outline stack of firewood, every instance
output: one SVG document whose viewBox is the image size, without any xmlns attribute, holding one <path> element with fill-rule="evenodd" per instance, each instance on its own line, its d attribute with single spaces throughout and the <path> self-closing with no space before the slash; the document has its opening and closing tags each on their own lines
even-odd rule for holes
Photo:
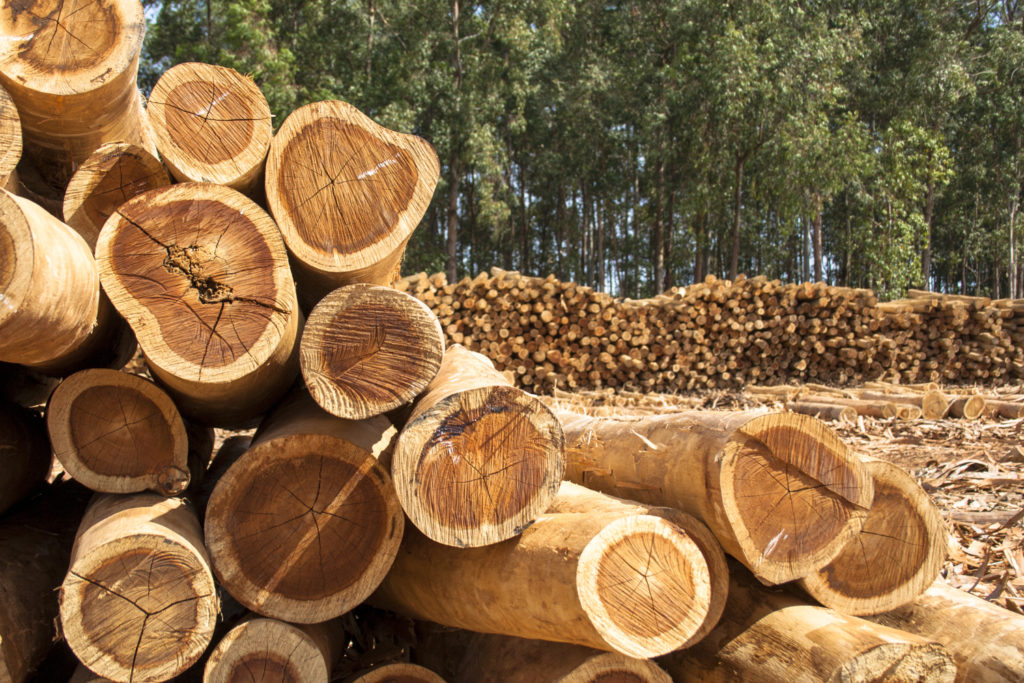
<svg viewBox="0 0 1024 683">
<path fill-rule="evenodd" d="M 346 102 L 317 102 L 294 111 L 273 135 L 266 101 L 251 80 L 223 67 L 184 63 L 163 74 L 144 110 L 134 83 L 144 22 L 139 0 L 99 0 L 89 5 L 3 4 L 0 10 L 3 158 L 0 198 L 0 351 L 4 399 L 0 412 L 0 681 L 27 681 L 59 636 L 81 663 L 75 681 L 259 680 L 457 680 L 666 681 L 669 675 L 770 680 L 930 676 L 941 681 L 997 666 L 1016 677 L 1024 663 L 988 645 L 992 628 L 1014 648 L 1023 641 L 1024 626 L 933 588 L 946 546 L 941 519 L 918 485 L 898 468 L 859 460 L 822 421 L 794 413 L 704 411 L 599 419 L 525 393 L 485 357 L 443 337 L 479 347 L 485 338 L 520 383 L 532 386 L 552 374 L 655 385 L 659 379 L 773 377 L 793 363 L 811 369 L 850 367 L 831 341 L 872 333 L 865 292 L 752 281 L 742 298 L 722 282 L 695 289 L 701 308 L 677 291 L 648 302 L 618 302 L 571 285 L 501 275 L 495 289 L 441 295 L 442 321 L 421 300 L 389 285 L 438 179 L 438 159 L 425 140 L 382 128 Z M 772 349 L 796 332 L 806 339 L 783 360 L 761 362 L 746 340 L 757 339 Z M 941 610 L 965 607 L 976 622 L 964 638 Z M 122 370 L 137 342 L 146 372 Z M 214 430 L 250 428 L 256 433 L 223 439 Z M 459 309 L 474 322 L 461 330 L 451 317 Z M 51 668 L 40 679 L 68 679 Z"/>
<path fill-rule="evenodd" d="M 727 281 L 714 279 L 644 300 L 618 300 L 580 285 L 493 269 L 474 278 L 447 284 L 443 274 L 408 276 L 397 285 L 422 300 L 439 316 L 447 337 L 487 355 L 501 369 L 514 373 L 518 382 L 536 392 L 550 393 L 554 389 L 621 387 L 643 391 L 671 392 L 795 381 L 854 383 L 881 379 L 900 382 L 1001 383 L 1024 378 L 1024 357 L 1017 325 L 1024 331 L 1024 303 L 1008 300 L 993 302 L 972 297 L 949 297 L 911 292 L 917 298 L 878 304 L 872 291 L 815 284 L 786 285 L 760 277 Z"/>
</svg>

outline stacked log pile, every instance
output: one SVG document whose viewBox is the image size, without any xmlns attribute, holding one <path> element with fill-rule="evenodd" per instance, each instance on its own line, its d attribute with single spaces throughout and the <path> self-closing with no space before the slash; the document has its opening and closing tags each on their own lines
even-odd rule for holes
<svg viewBox="0 0 1024 683">
<path fill-rule="evenodd" d="M 825 380 L 890 369 L 898 353 L 885 339 L 870 292 L 753 281 L 713 282 L 646 301 L 615 301 L 584 288 L 504 273 L 469 282 L 465 291 L 423 277 L 389 288 L 438 178 L 438 159 L 427 141 L 382 127 L 345 102 L 319 102 L 294 111 L 272 138 L 266 102 L 252 81 L 226 68 L 192 64 L 167 71 L 144 112 L 134 83 L 144 16 L 138 0 L 103 0 L 73 8 L 58 2 L 0 5 L 0 37 L 17 46 L 0 58 L 0 74 L 18 116 L 0 99 L 4 135 L 16 129 L 26 153 L 0 197 L 0 358 L 18 404 L 0 406 L 0 681 L 27 681 L 59 633 L 81 664 L 73 679 L 152 682 L 199 677 L 211 681 L 264 677 L 324 682 L 341 672 L 357 681 L 438 681 L 438 669 L 455 680 L 666 681 L 673 663 L 692 656 L 704 667 L 768 681 L 773 669 L 755 648 L 779 643 L 802 677 L 914 672 L 943 681 L 974 657 L 945 633 L 919 635 L 858 619 L 911 603 L 935 580 L 944 537 L 915 484 L 857 459 L 823 421 L 789 412 L 673 411 L 625 420 L 601 419 L 550 408 L 521 386 L 722 385 L 798 371 Z M 447 640 L 463 655 L 430 665 L 429 639 L 373 653 L 383 639 L 365 617 L 382 608 Z M 215 454 L 213 429 L 257 428 L 251 438 L 229 438 Z M 145 361 L 145 377 L 122 370 L 135 341 Z M 812 641 L 817 627 L 830 642 L 823 658 Z M 756 584 L 789 584 L 782 598 Z M 841 353 L 867 339 L 864 358 Z M 887 572 L 873 571 L 880 559 L 898 557 Z M 776 353 L 794 333 L 802 344 Z"/>
<path fill-rule="evenodd" d="M 663 393 L 795 381 L 846 384 L 885 379 L 906 383 L 927 382 L 1000 384 L 1024 378 L 1024 351 L 1019 343 L 1024 325 L 1024 302 L 933 295 L 879 304 L 871 290 L 831 287 L 819 282 L 787 286 L 760 276 L 732 281 L 714 279 L 644 300 L 619 300 L 580 285 L 493 269 L 474 278 L 448 284 L 443 274 L 406 276 L 397 286 L 424 301 L 438 316 L 448 338 L 489 356 L 499 369 L 514 373 L 517 383 L 535 392 L 611 387 Z"/>
</svg>

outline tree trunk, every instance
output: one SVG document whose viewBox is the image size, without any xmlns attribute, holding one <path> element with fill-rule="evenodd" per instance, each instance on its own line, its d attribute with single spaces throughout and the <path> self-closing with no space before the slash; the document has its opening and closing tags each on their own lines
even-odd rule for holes
<svg viewBox="0 0 1024 683">
<path fill-rule="evenodd" d="M 926 290 L 931 291 L 932 251 L 932 237 L 933 217 L 935 194 L 935 180 L 929 177 L 926 188 L 926 199 L 923 216 L 925 225 L 925 243 L 922 252 L 922 271 L 923 285 Z"/>
<path fill-rule="evenodd" d="M 660 161 L 658 165 L 655 207 L 654 233 L 652 242 L 654 279 L 654 292 L 658 293 L 666 290 L 665 281 L 665 236 L 664 213 L 665 177 L 665 161 Z"/>
<path fill-rule="evenodd" d="M 104 143 L 114 141 L 142 144 L 141 121 L 143 115 L 136 88 L 138 63 L 145 27 L 142 5 L 134 0 L 102 0 L 95 3 L 75 7 L 74 11 L 45 2 L 5 3 L 0 12 L 0 34 L 18 44 L 0 67 L 0 82 L 16 104 L 20 115 L 26 156 L 30 157 L 43 176 L 62 191 L 75 168 Z"/>
<path fill-rule="evenodd" d="M 0 188 L 5 188 L 12 192 L 17 192 L 18 182 L 16 168 L 20 160 L 22 152 L 22 133 L 20 120 L 16 106 L 5 89 L 0 86 Z"/>
<path fill-rule="evenodd" d="M 408 241 L 427 208 L 439 175 L 438 159 L 431 145 L 417 136 L 394 132 L 378 125 L 354 107 L 338 100 L 308 104 L 290 113 L 271 142 L 266 167 L 266 200 L 288 247 L 304 307 L 309 310 L 324 294 L 341 285 L 363 282 L 386 285 L 394 280 Z M 449 230 L 453 218 L 449 211 Z M 457 190 L 457 178 L 451 185 Z"/>
<path fill-rule="evenodd" d="M 50 471 L 52 457 L 43 420 L 34 412 L 3 400 L 0 404 L 0 452 L 3 464 L 3 473 L 0 477 L 0 516 L 16 503 L 25 498 L 44 483 Z"/>
<path fill-rule="evenodd" d="M 211 641 L 218 610 L 218 600 L 200 527 L 194 511 L 181 500 L 150 494 L 137 494 L 129 496 L 102 495 L 94 498 L 79 526 L 69 568 L 60 591 L 60 613 L 63 633 L 73 653 L 95 673 L 119 681 L 163 681 L 177 676 L 198 660 Z"/>
<path fill-rule="evenodd" d="M 252 79 L 241 75 L 231 68 L 187 61 L 172 67 L 161 75 L 150 96 L 147 113 L 160 155 L 177 182 L 210 182 L 225 185 L 258 199 L 263 196 L 264 165 L 273 134 L 271 114 L 266 98 Z M 313 157 L 306 162 L 312 166 Z"/>
<path fill-rule="evenodd" d="M 273 619 L 254 617 L 244 621 L 229 631 L 212 650 L 203 672 L 203 683 L 232 683 L 243 680 L 255 680 L 253 672 L 259 672 L 260 680 L 300 681 L 304 683 L 328 683 L 333 665 L 341 656 L 345 648 L 343 627 L 336 622 L 302 625 L 294 625 Z"/>
<path fill-rule="evenodd" d="M 745 157 L 737 157 L 734 170 L 734 188 L 731 242 L 732 241 L 729 274 L 729 280 L 735 280 L 739 271 L 740 235 L 742 200 L 742 188 Z"/>
<path fill-rule="evenodd" d="M 303 330 L 300 355 L 300 366 L 308 389 L 318 404 L 333 415 L 348 419 L 361 419 L 384 413 L 412 401 L 424 391 L 439 369 L 444 351 L 444 336 L 436 315 L 422 302 L 410 295 L 387 287 L 360 284 L 342 287 L 327 295 L 313 310 Z"/>
<path fill-rule="evenodd" d="M 821 282 L 824 280 L 823 273 L 823 250 L 822 227 L 822 198 L 819 194 L 815 194 L 815 210 L 813 226 L 814 271 L 814 281 Z"/>
<path fill-rule="evenodd" d="M 456 153 L 452 152 L 449 161 L 449 177 L 448 198 L 446 212 L 446 272 L 449 282 L 456 282 L 458 274 L 458 236 L 459 230 L 458 207 L 458 200 L 461 177 L 460 161 Z"/>
<path fill-rule="evenodd" d="M 418 619 L 482 632 L 573 643 L 641 658 L 659 655 L 687 644 L 703 626 L 712 605 L 724 598 L 712 589 L 722 575 L 714 573 L 690 532 L 700 527 L 676 510 L 640 507 L 584 491 L 585 496 L 606 500 L 591 512 L 560 511 L 561 492 L 550 510 L 515 539 L 485 547 L 461 549 L 435 543 L 411 529 L 392 570 L 371 602 Z"/>
<path fill-rule="evenodd" d="M 729 599 L 721 623 L 700 643 L 689 649 L 662 658 L 660 662 L 676 680 L 710 682 L 755 681 L 762 683 L 796 683 L 856 681 L 931 681 L 952 683 L 956 670 L 950 655 L 939 644 L 924 638 L 803 603 L 788 593 L 764 588 L 750 577 L 735 571 L 729 589 Z"/>
<path fill-rule="evenodd" d="M 952 656 L 957 666 L 956 683 L 1010 683 L 1024 679 L 1024 618 L 1003 608 L 937 581 L 931 588 L 913 602 L 873 618 L 872 621 L 942 643 Z"/>
<path fill-rule="evenodd" d="M 898 466 L 882 461 L 870 460 L 864 463 L 874 482 L 874 498 L 862 530 L 831 563 L 801 580 L 802 587 L 821 604 L 846 614 L 857 615 L 881 614 L 913 600 L 935 581 L 945 559 L 947 532 L 940 513 L 914 478 Z"/>
<path fill-rule="evenodd" d="M 812 417 L 789 413 L 685 412 L 662 416 L 600 419 L 560 412 L 567 445 L 566 479 L 610 494 L 678 508 L 704 521 L 728 553 L 740 560 L 764 583 L 781 583 L 806 576 L 831 561 L 861 528 L 873 493 L 870 476 L 833 431 Z"/>
<path fill-rule="evenodd" d="M 63 201 L 63 214 L 65 221 L 85 239 L 91 249 L 95 249 L 96 242 L 104 224 L 122 203 L 148 190 L 169 185 L 170 179 L 164 167 L 158 159 L 141 147 L 127 143 L 115 142 L 102 145 L 79 167 L 69 182 Z"/>
<path fill-rule="evenodd" d="M 706 274 L 706 218 L 705 214 L 699 214 L 695 221 L 696 239 L 694 273 L 694 283 L 700 283 L 704 281 Z"/>
<path fill-rule="evenodd" d="M 0 360 L 24 365 L 52 374 L 66 374 L 82 366 L 123 365 L 134 351 L 134 343 L 129 332 L 101 292 L 96 263 L 88 245 L 78 234 L 34 203 L 0 190 L 0 295 L 4 304 L 0 311 Z"/>
<path fill-rule="evenodd" d="M 277 227 L 266 213 L 242 194 L 220 185 L 187 183 L 152 190 L 123 203 L 100 235 L 96 250 L 103 287 L 134 330 L 154 376 L 167 387 L 184 415 L 206 424 L 225 426 L 244 424 L 266 411 L 288 388 L 298 372 L 298 332 L 301 317 L 287 258 Z"/>
</svg>

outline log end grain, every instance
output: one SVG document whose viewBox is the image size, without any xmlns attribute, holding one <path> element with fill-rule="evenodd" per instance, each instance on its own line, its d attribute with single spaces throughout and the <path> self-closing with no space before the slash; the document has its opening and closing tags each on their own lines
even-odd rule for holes
<svg viewBox="0 0 1024 683">
<path fill-rule="evenodd" d="M 273 132 L 270 108 L 263 94 L 253 80 L 227 67 L 191 62 L 175 65 L 163 73 L 155 85 L 149 100 L 147 113 L 160 154 L 177 180 L 183 182 L 214 182 L 247 193 L 258 187 Z"/>
<path fill-rule="evenodd" d="M 243 622 L 229 631 L 213 649 L 204 669 L 203 683 L 240 683 L 254 680 L 254 672 L 258 672 L 259 680 L 278 681 L 300 681 L 304 683 L 327 683 L 330 678 L 331 663 L 313 638 L 301 628 L 278 620 L 262 618 L 255 618 Z"/>
<path fill-rule="evenodd" d="M 445 679 L 429 669 L 416 664 L 405 662 L 395 662 L 376 667 L 370 671 L 349 679 L 347 683 L 445 683 Z"/>
<path fill-rule="evenodd" d="M 6 90 L 0 87 L 0 187 L 13 188 L 16 184 L 16 169 L 22 153 L 22 137 L 21 124 L 17 109 Z"/>
<path fill-rule="evenodd" d="M 47 425 L 55 454 L 67 473 L 85 486 L 96 491 L 112 493 L 132 493 L 149 489 L 166 496 L 181 494 L 190 483 L 189 442 L 185 424 L 169 396 L 151 382 L 132 374 L 104 369 L 90 369 L 75 373 L 59 385 L 51 397 L 47 412 Z"/>
<path fill-rule="evenodd" d="M 348 419 L 361 419 L 389 411 L 410 402 L 425 390 L 438 371 L 444 351 L 444 336 L 437 318 L 426 305 L 409 295 L 387 287 L 358 284 L 339 288 L 320 301 L 311 313 L 303 332 L 300 354 L 300 367 L 310 393 L 320 406 L 335 416 Z"/>
</svg>

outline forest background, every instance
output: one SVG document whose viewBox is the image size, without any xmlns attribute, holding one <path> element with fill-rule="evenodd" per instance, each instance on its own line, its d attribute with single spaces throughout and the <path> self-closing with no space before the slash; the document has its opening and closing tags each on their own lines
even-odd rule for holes
<svg viewBox="0 0 1024 683">
<path fill-rule="evenodd" d="M 441 161 L 441 182 L 408 250 L 404 272 L 445 270 L 450 280 L 497 265 L 535 275 L 553 274 L 620 296 L 639 297 L 716 275 L 761 274 L 791 282 L 811 279 L 876 290 L 883 299 L 897 297 L 909 287 L 997 297 L 1024 297 L 1020 220 L 1024 159 L 1024 4 L 1019 0 L 961 2 L 650 0 L 617 3 L 588 0 L 418 0 L 147 0 L 148 33 L 139 78 L 145 92 L 170 65 L 195 60 L 225 65 L 252 76 L 267 96 L 278 126 L 295 107 L 316 100 L 343 98 L 389 128 L 417 134 L 433 143 Z"/>
</svg>

